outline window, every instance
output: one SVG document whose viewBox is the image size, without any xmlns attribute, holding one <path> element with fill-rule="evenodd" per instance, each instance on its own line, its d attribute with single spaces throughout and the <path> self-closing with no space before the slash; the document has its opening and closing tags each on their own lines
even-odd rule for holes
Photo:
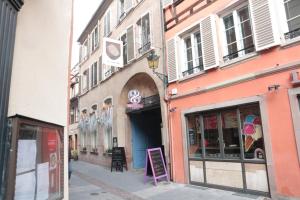
<svg viewBox="0 0 300 200">
<path fill-rule="evenodd" d="M 187 122 L 188 130 L 187 128 L 188 134 L 189 153 L 189 157 L 195 158 L 200 157 L 202 157 L 202 138 L 200 126 L 200 115 L 192 115 L 187 117 Z"/>
<path fill-rule="evenodd" d="M 87 38 L 81 47 L 81 61 L 85 61 L 87 59 L 88 55 L 88 40 Z"/>
<path fill-rule="evenodd" d="M 261 120 L 259 108 L 257 104 L 250 104 L 222 110 L 197 114 L 190 114 L 186 116 L 187 120 L 187 135 L 189 158 L 227 159 L 234 160 L 238 160 L 242 159 L 247 160 L 264 161 L 265 157 L 265 153 Z"/>
<path fill-rule="evenodd" d="M 298 0 L 284 0 L 284 4 L 286 16 L 287 24 L 287 30 L 285 34 L 285 38 L 288 39 L 292 39 L 296 37 L 300 36 L 300 1 Z"/>
<path fill-rule="evenodd" d="M 182 76 L 186 76 L 203 70 L 203 62 L 202 53 L 201 38 L 200 31 L 198 30 L 192 33 L 186 34 L 186 35 L 182 37 L 183 47 L 184 62 L 182 70 Z"/>
<path fill-rule="evenodd" d="M 97 63 L 96 61 L 92 66 L 91 69 L 91 76 L 92 80 L 91 81 L 92 83 L 92 87 L 97 85 L 97 80 L 98 82 L 97 77 L 98 73 L 97 75 L 98 72 L 97 71 L 98 68 Z"/>
<path fill-rule="evenodd" d="M 83 72 L 82 81 L 82 92 L 84 92 L 88 90 L 89 84 L 89 72 L 90 71 L 86 70 Z"/>
<path fill-rule="evenodd" d="M 92 51 L 93 51 L 98 47 L 99 43 L 99 35 L 98 26 L 96 26 L 92 33 Z"/>
<path fill-rule="evenodd" d="M 232 59 L 243 56 L 254 51 L 255 50 L 253 38 L 252 31 L 251 23 L 249 15 L 249 10 L 248 6 L 245 6 L 240 9 L 236 10 L 235 10 L 231 13 L 223 17 L 223 23 L 225 40 L 226 40 L 224 45 L 225 55 L 223 58 L 224 61 L 232 60 Z"/>
<path fill-rule="evenodd" d="M 120 21 L 124 18 L 125 14 L 125 0 L 119 0 L 119 21 Z"/>
<path fill-rule="evenodd" d="M 144 53 L 148 50 L 149 50 L 151 46 L 150 33 L 150 17 L 149 13 L 145 15 L 142 18 L 137 21 L 137 26 L 139 38 L 139 54 L 143 54 Z"/>
<path fill-rule="evenodd" d="M 105 79 L 111 76 L 115 71 L 115 67 L 106 65 L 102 65 L 103 72 L 104 76 L 104 80 Z"/>
<path fill-rule="evenodd" d="M 108 36 L 110 33 L 111 32 L 110 27 L 110 10 L 108 11 L 107 12 L 104 17 L 104 36 Z"/>
<path fill-rule="evenodd" d="M 125 66 L 127 63 L 127 34 L 126 33 L 121 36 L 121 40 L 123 43 L 123 62 Z"/>
<path fill-rule="evenodd" d="M 78 107 L 77 105 L 73 105 L 72 107 L 71 105 L 70 112 L 70 124 L 73 124 L 78 122 L 78 118 L 79 114 L 78 111 Z"/>
</svg>

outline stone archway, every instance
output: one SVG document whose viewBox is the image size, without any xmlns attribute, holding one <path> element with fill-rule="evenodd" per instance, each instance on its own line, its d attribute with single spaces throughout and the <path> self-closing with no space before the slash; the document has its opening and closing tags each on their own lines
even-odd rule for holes
<svg viewBox="0 0 300 200">
<path fill-rule="evenodd" d="M 162 118 L 160 104 L 159 91 L 154 81 L 148 74 L 144 73 L 138 73 L 129 79 L 124 86 L 121 91 L 118 104 L 119 105 L 118 116 L 118 127 L 124 127 L 124 131 L 123 138 L 119 138 L 125 146 L 127 159 L 129 166 L 136 168 L 142 168 L 143 159 L 142 159 L 143 148 L 155 147 L 152 145 L 162 145 L 162 133 L 161 128 Z M 143 99 L 144 107 L 138 110 L 131 110 L 127 108 L 128 101 L 128 92 L 133 89 L 138 90 Z M 147 127 L 151 127 L 152 131 L 147 131 Z M 146 146 L 142 147 L 138 146 L 145 143 Z M 152 137 L 152 142 L 147 138 Z M 147 120 L 147 124 L 143 123 Z M 138 151 L 137 149 L 142 149 L 142 150 Z M 148 134 L 153 134 L 151 136 Z"/>
</svg>

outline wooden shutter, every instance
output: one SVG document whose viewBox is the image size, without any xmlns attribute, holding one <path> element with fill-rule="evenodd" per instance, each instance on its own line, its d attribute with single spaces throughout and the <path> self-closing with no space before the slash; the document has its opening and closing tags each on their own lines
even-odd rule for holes
<svg viewBox="0 0 300 200">
<path fill-rule="evenodd" d="M 178 79 L 178 75 L 176 61 L 176 40 L 175 38 L 171 38 L 173 39 L 168 40 L 166 44 L 167 56 L 167 65 L 168 77 L 168 81 L 171 82 L 176 81 Z"/>
<path fill-rule="evenodd" d="M 102 69 L 103 71 L 102 66 L 102 56 L 100 56 L 99 59 L 99 81 L 102 81 L 103 80 Z"/>
<path fill-rule="evenodd" d="M 127 31 L 127 60 L 128 62 L 132 60 L 133 58 L 134 60 L 134 31 L 133 26 L 132 26 L 128 28 Z"/>
<path fill-rule="evenodd" d="M 277 24 L 276 26 L 275 13 L 273 0 L 249 0 L 251 17 L 252 19 L 253 32 L 254 36 L 254 40 L 257 52 L 277 45 L 280 44 L 280 39 Z"/>
<path fill-rule="evenodd" d="M 162 0 L 163 6 L 163 8 L 172 3 L 174 1 L 170 0 Z"/>
<path fill-rule="evenodd" d="M 125 11 L 128 12 L 132 7 L 132 0 L 125 0 Z"/>
<path fill-rule="evenodd" d="M 202 47 L 203 60 L 204 70 L 210 69 L 218 66 L 219 64 L 219 58 L 218 51 L 216 29 L 215 18 L 212 14 L 201 21 L 200 24 L 201 41 Z"/>
</svg>

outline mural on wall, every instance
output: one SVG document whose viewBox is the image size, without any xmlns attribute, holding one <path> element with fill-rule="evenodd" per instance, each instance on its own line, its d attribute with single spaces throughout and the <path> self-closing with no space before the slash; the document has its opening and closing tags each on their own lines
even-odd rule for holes
<svg viewBox="0 0 300 200">
<path fill-rule="evenodd" d="M 112 130 L 113 114 L 113 110 L 112 103 L 111 99 L 109 99 L 104 102 L 102 107 L 101 109 L 97 111 L 97 108 L 91 110 L 90 114 L 88 114 L 86 109 L 82 111 L 79 122 L 78 127 L 80 132 L 81 138 L 81 145 L 83 148 L 83 150 L 86 150 L 87 143 L 88 139 L 86 138 L 90 138 L 91 144 L 94 148 L 96 148 L 97 142 L 92 140 L 97 140 L 98 137 L 93 135 L 98 132 L 105 134 L 104 135 L 104 150 L 108 150 L 112 148 Z"/>
</svg>

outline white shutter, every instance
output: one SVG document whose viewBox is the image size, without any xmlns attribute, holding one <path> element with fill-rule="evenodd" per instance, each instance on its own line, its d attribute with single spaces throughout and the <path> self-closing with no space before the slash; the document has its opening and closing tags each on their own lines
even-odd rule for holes
<svg viewBox="0 0 300 200">
<path fill-rule="evenodd" d="M 173 2 L 173 0 L 162 0 L 163 8 L 165 8 L 165 7 Z"/>
<path fill-rule="evenodd" d="M 250 11 L 252 20 L 253 31 L 256 50 L 259 51 L 275 46 L 280 44 L 280 39 L 278 30 L 275 19 L 274 0 L 249 0 L 250 7 Z"/>
<path fill-rule="evenodd" d="M 167 64 L 168 78 L 168 82 L 172 82 L 177 80 L 178 78 L 178 74 L 176 62 L 176 40 L 177 39 L 173 38 L 169 40 L 168 40 L 166 44 L 167 56 Z"/>
<path fill-rule="evenodd" d="M 216 29 L 215 18 L 212 14 L 201 21 L 200 24 L 201 41 L 202 47 L 203 60 L 204 70 L 206 70 L 219 66 L 219 58 L 218 51 L 217 38 Z"/>
<path fill-rule="evenodd" d="M 132 0 L 125 0 L 125 11 L 128 12 L 132 7 Z"/>
<path fill-rule="evenodd" d="M 127 55 L 128 61 L 132 61 L 130 60 L 134 59 L 134 33 L 133 26 L 132 26 L 128 28 L 127 31 Z"/>
</svg>

